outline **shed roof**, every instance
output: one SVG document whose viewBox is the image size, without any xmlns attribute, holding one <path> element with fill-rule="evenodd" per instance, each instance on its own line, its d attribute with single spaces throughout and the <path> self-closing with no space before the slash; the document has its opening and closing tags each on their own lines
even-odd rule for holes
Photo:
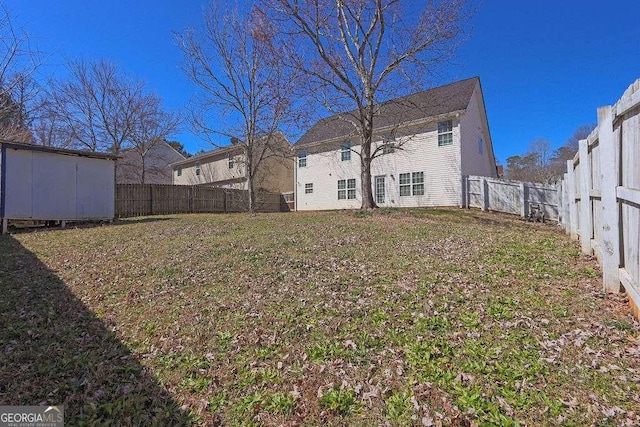
<svg viewBox="0 0 640 427">
<path fill-rule="evenodd" d="M 375 130 L 411 122 L 418 120 L 442 115 L 466 109 L 476 86 L 479 82 L 478 76 L 384 102 L 380 104 L 375 121 Z M 348 117 L 354 117 L 356 110 L 345 113 L 337 114 L 320 120 L 297 141 L 295 146 L 299 147 L 325 141 L 333 140 L 338 138 L 356 136 L 354 125 L 348 121 Z"/>
<path fill-rule="evenodd" d="M 78 150 L 74 150 L 50 147 L 33 144 L 24 143 L 8 141 L 0 141 L 0 145 L 15 149 L 21 150 L 45 152 L 66 155 L 71 155 L 92 158 L 111 160 L 116 160 L 118 156 L 112 154 Z"/>
</svg>

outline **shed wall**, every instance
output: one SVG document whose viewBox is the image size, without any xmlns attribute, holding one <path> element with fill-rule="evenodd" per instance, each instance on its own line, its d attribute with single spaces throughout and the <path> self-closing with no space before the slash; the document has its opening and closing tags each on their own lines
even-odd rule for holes
<svg viewBox="0 0 640 427">
<path fill-rule="evenodd" d="M 33 220 L 65 220 L 110 219 L 114 217 L 115 192 L 114 161 L 109 159 L 90 158 L 81 156 L 6 147 L 4 179 L 4 217 L 10 219 Z"/>
</svg>

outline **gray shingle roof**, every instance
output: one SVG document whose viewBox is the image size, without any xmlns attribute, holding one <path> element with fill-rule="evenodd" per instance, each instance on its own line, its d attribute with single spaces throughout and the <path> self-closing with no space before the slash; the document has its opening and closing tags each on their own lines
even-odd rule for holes
<svg viewBox="0 0 640 427">
<path fill-rule="evenodd" d="M 375 129 L 379 129 L 404 123 L 466 109 L 476 86 L 479 81 L 478 77 L 471 78 L 388 101 L 381 104 L 374 123 Z M 295 146 L 299 147 L 337 138 L 355 136 L 356 132 L 354 126 L 345 119 L 355 112 L 339 114 L 320 120 L 312 127 L 296 142 Z"/>
</svg>

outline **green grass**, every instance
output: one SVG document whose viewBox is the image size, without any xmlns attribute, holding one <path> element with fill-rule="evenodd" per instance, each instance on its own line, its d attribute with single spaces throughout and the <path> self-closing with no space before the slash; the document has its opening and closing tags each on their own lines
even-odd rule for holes
<svg viewBox="0 0 640 427">
<path fill-rule="evenodd" d="M 89 425 L 110 422 L 127 425 L 420 425 L 428 420 L 445 425 L 629 425 L 640 423 L 640 328 L 621 298 L 600 295 L 600 273 L 594 261 L 580 255 L 579 248 L 552 225 L 531 224 L 503 215 L 453 209 L 381 209 L 377 211 L 270 214 L 186 215 L 120 221 L 112 226 L 45 231 L 0 237 L 0 401 L 4 404 L 63 404 L 69 425 Z"/>
</svg>

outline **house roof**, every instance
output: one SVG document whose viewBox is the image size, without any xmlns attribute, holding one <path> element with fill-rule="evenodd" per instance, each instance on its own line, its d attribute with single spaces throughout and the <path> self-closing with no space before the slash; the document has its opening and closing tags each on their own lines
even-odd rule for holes
<svg viewBox="0 0 640 427">
<path fill-rule="evenodd" d="M 176 167 L 198 162 L 208 158 L 220 156 L 230 154 L 236 151 L 241 151 L 242 147 L 235 145 L 228 145 L 230 146 L 219 147 L 209 151 L 192 156 L 176 162 L 171 163 L 171 167 Z"/>
<path fill-rule="evenodd" d="M 172 163 L 171 165 L 173 168 L 183 166 L 189 164 L 198 162 L 212 157 L 216 157 L 224 155 L 228 155 L 238 151 L 242 151 L 243 149 L 241 145 L 229 145 L 227 146 L 219 147 L 209 151 Z M 276 131 L 273 135 L 274 138 L 279 138 L 288 145 L 289 143 L 287 139 L 282 132 Z"/>
<path fill-rule="evenodd" d="M 436 116 L 447 114 L 466 109 L 472 96 L 474 89 L 479 82 L 478 76 L 391 100 L 381 103 L 375 119 L 375 130 Z M 343 137 L 349 137 L 357 135 L 355 127 L 347 119 L 355 115 L 356 110 L 350 112 L 334 115 L 320 120 L 297 141 L 295 146 L 300 147 Z"/>
<path fill-rule="evenodd" d="M 118 159 L 119 156 L 111 154 L 88 151 L 75 150 L 58 148 L 44 146 L 19 142 L 5 141 L 0 141 L 0 145 L 19 150 L 35 151 L 53 153 L 65 155 L 72 155 L 91 158 L 114 160 Z"/>
</svg>

